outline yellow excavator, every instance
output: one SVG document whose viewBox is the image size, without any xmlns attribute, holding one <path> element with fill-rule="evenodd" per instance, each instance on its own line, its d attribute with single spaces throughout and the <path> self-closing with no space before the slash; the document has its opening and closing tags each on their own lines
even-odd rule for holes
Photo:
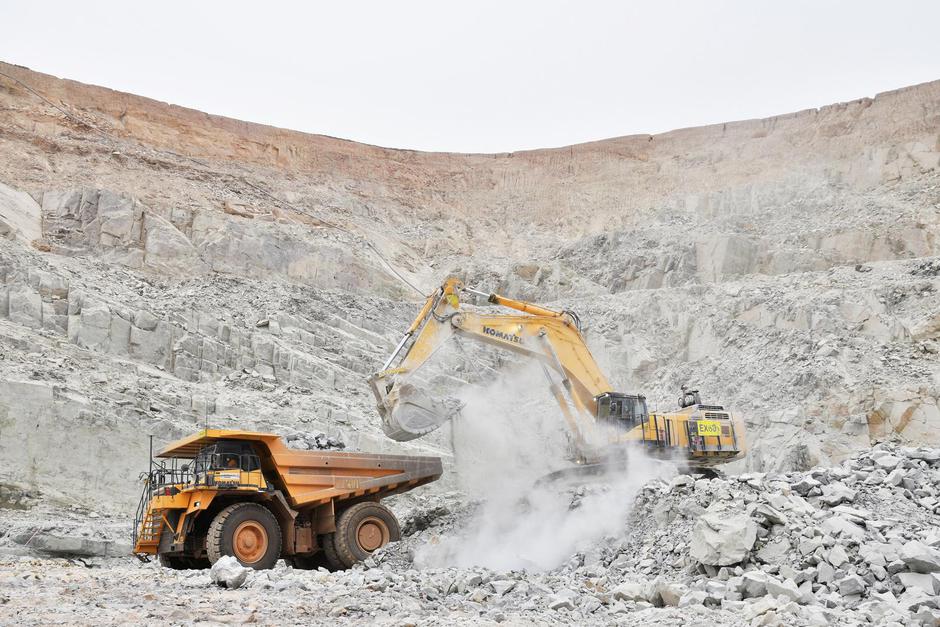
<svg viewBox="0 0 940 627">
<path fill-rule="evenodd" d="M 460 402 L 432 398 L 415 381 L 414 373 L 455 336 L 471 339 L 536 360 L 547 378 L 549 389 L 557 402 L 571 436 L 576 464 L 599 467 L 637 445 L 653 456 L 685 463 L 692 469 L 707 469 L 743 456 L 743 429 L 722 405 L 702 404 L 698 391 L 683 388 L 677 411 L 649 413 L 644 395 L 615 392 L 597 364 L 583 338 L 580 319 L 573 311 L 554 311 L 538 305 L 472 289 L 452 277 L 427 298 L 421 310 L 379 372 L 369 378 L 385 434 L 396 441 L 408 441 L 429 433 L 459 414 Z M 461 298 L 468 295 L 515 311 L 511 313 L 479 313 L 461 308 Z"/>
</svg>

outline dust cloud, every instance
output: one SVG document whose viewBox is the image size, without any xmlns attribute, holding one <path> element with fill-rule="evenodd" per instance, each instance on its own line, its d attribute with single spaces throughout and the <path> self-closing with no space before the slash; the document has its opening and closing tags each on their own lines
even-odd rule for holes
<svg viewBox="0 0 940 627">
<path fill-rule="evenodd" d="M 481 566 L 499 570 L 547 571 L 561 565 L 575 553 L 592 549 L 605 538 L 619 536 L 637 491 L 649 480 L 671 469 L 636 452 L 601 476 L 566 481 L 538 481 L 551 472 L 573 466 L 569 431 L 557 405 L 548 390 L 548 383 L 538 363 L 515 369 L 486 386 L 470 386 L 462 392 L 463 410 L 451 426 L 458 481 L 471 497 L 481 501 L 479 507 L 458 533 L 441 537 L 438 543 L 425 545 L 415 553 L 415 565 L 422 567 L 460 567 Z"/>
</svg>

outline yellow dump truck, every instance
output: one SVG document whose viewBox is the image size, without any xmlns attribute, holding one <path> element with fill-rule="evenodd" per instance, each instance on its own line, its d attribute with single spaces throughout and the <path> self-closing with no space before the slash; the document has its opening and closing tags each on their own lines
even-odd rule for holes
<svg viewBox="0 0 940 627">
<path fill-rule="evenodd" d="M 162 565 L 176 569 L 208 567 L 224 555 L 234 555 L 243 565 L 258 569 L 271 568 L 280 557 L 300 568 L 348 568 L 381 547 L 400 538 L 399 522 L 380 499 L 435 481 L 442 475 L 441 458 L 290 449 L 278 435 L 243 431 L 207 429 L 169 445 L 152 458 L 134 523 L 133 539 L 134 553 L 144 559 L 157 555 Z"/>
</svg>

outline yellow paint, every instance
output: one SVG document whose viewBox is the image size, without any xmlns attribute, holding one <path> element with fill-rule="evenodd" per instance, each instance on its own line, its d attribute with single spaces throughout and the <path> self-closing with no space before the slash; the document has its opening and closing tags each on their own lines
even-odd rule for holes
<svg viewBox="0 0 940 627">
<path fill-rule="evenodd" d="M 707 421 L 701 420 L 697 422 L 697 433 L 701 436 L 721 436 L 721 423 L 714 421 Z"/>
</svg>

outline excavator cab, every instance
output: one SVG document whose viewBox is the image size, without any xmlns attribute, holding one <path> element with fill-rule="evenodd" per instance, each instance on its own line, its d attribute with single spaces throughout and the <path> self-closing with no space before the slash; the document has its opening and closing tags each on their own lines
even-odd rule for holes
<svg viewBox="0 0 940 627">
<path fill-rule="evenodd" d="M 607 424 L 625 430 L 629 430 L 648 421 L 649 417 L 645 396 L 612 392 L 608 392 L 595 397 L 596 407 L 596 418 L 600 424 Z"/>
</svg>

